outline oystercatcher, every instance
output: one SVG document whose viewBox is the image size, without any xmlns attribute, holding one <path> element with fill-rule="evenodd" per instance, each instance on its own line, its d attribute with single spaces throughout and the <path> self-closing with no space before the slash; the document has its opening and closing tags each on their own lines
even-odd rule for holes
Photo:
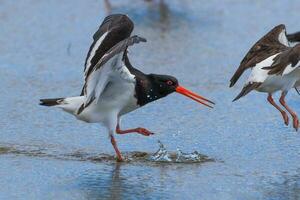
<svg viewBox="0 0 300 200">
<path fill-rule="evenodd" d="M 288 115 L 286 113 L 280 106 L 275 103 L 271 95 L 277 91 L 281 91 L 281 96 L 279 101 L 284 108 L 289 112 L 293 119 L 293 126 L 297 132 L 299 125 L 299 121 L 296 113 L 285 103 L 285 98 L 289 90 L 300 85 L 300 44 L 297 44 L 293 47 L 290 46 L 286 33 L 285 25 L 282 24 L 275 27 L 257 42 L 252 47 L 241 62 L 239 67 L 231 79 L 230 87 L 232 87 L 237 81 L 244 71 L 250 68 L 252 69 L 251 73 L 243 89 L 242 90 L 233 101 L 235 101 L 244 96 L 253 90 L 268 93 L 268 102 L 280 111 L 286 125 L 288 125 L 289 121 Z M 297 42 L 297 39 L 292 40 Z"/>
<path fill-rule="evenodd" d="M 152 132 L 144 128 L 137 128 L 126 130 L 120 130 L 119 120 L 121 116 L 134 110 L 146 104 L 166 96 L 174 92 L 184 95 L 208 107 L 212 107 L 213 102 L 184 88 L 178 84 L 178 80 L 174 77 L 166 75 L 149 74 L 145 74 L 132 66 L 127 55 L 127 48 L 140 42 L 146 42 L 146 39 L 136 35 L 130 36 L 134 28 L 134 24 L 128 16 L 121 14 L 114 14 L 106 17 L 93 37 L 94 40 L 88 52 L 85 63 L 84 76 L 85 82 L 80 96 L 62 98 L 46 99 L 41 99 L 40 105 L 58 107 L 73 115 L 78 119 L 90 123 L 102 123 L 108 130 L 109 136 L 117 156 L 117 160 L 121 161 L 122 157 L 114 137 L 115 133 L 120 134 L 133 133 L 133 132 L 147 136 L 152 135 Z"/>
</svg>

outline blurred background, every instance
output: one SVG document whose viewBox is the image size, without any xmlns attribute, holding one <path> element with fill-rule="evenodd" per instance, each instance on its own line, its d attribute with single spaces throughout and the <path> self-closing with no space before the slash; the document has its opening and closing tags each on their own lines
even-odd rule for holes
<svg viewBox="0 0 300 200">
<path fill-rule="evenodd" d="M 51 0 L 47 1 L 29 0 L 0 0 L 0 89 L 1 93 L 0 108 L 0 199 L 206 199 L 211 200 L 254 199 L 295 200 L 300 199 L 300 136 L 291 126 L 286 127 L 283 123 L 279 112 L 266 103 L 266 95 L 254 92 L 235 103 L 230 102 L 240 90 L 246 77 L 247 72 L 234 88 L 229 89 L 229 80 L 245 54 L 254 43 L 274 26 L 282 23 L 286 25 L 288 34 L 300 30 L 299 18 L 300 2 L 296 0 L 283 1 L 277 0 L 223 0 L 200 1 L 186 0 L 79 0 L 65 1 Z M 216 102 L 215 110 L 208 109 L 175 94 L 148 105 L 124 117 L 122 127 L 127 128 L 142 126 L 157 133 L 149 138 L 134 134 L 117 136 L 119 147 L 124 152 L 140 151 L 154 153 L 158 148 L 157 140 L 161 141 L 170 152 L 179 148 L 185 152 L 199 151 L 218 161 L 201 164 L 155 164 L 147 162 L 135 162 L 120 164 L 110 161 L 96 162 L 68 159 L 67 154 L 93 155 L 100 153 L 114 154 L 105 129 L 99 125 L 81 122 L 57 109 L 48 109 L 38 105 L 40 98 L 73 96 L 79 95 L 83 82 L 83 67 L 85 58 L 95 32 L 106 15 L 111 13 L 125 13 L 135 22 L 134 34 L 147 38 L 147 43 L 130 48 L 130 58 L 133 65 L 144 72 L 168 74 L 177 77 L 181 84 Z M 299 97 L 293 90 L 287 98 L 292 107 L 300 114 Z"/>
</svg>

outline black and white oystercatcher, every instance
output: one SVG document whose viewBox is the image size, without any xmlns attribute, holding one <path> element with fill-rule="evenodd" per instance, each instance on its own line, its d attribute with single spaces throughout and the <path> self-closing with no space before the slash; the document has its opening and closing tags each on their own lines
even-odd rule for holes
<svg viewBox="0 0 300 200">
<path fill-rule="evenodd" d="M 289 112 L 293 119 L 293 127 L 298 131 L 299 123 L 297 115 L 285 102 L 285 98 L 289 90 L 294 87 L 295 88 L 300 85 L 300 44 L 297 44 L 293 47 L 290 46 L 288 38 L 287 38 L 285 26 L 282 24 L 275 27 L 257 42 L 252 47 L 241 62 L 239 67 L 231 79 L 230 87 L 232 87 L 237 81 L 244 71 L 250 68 L 252 69 L 251 73 L 244 87 L 237 97 L 232 101 L 235 101 L 244 96 L 253 90 L 268 93 L 268 102 L 280 111 L 286 125 L 288 125 L 289 121 L 288 115 L 286 113 L 280 106 L 275 103 L 271 95 L 277 91 L 281 91 L 281 96 L 279 101 L 284 108 Z M 294 34 L 294 37 L 290 36 L 293 40 L 291 42 L 298 42 L 298 36 Z"/>
<path fill-rule="evenodd" d="M 41 99 L 40 105 L 58 107 L 73 115 L 78 119 L 90 123 L 102 123 L 107 129 L 118 160 L 121 161 L 122 157 L 115 140 L 114 134 L 138 133 L 148 137 L 152 132 L 144 128 L 137 128 L 126 130 L 120 130 L 119 120 L 121 116 L 134 110 L 146 104 L 166 96 L 174 92 L 182 94 L 208 107 L 212 107 L 213 102 L 180 86 L 176 78 L 168 75 L 145 74 L 132 66 L 129 61 L 127 54 L 127 48 L 140 42 L 146 42 L 146 39 L 138 36 L 130 36 L 134 27 L 133 23 L 126 15 L 118 14 L 114 14 L 106 17 L 101 25 L 93 37 L 94 40 L 90 48 L 86 59 L 84 73 L 85 83 L 81 95 L 73 97 L 49 99 Z"/>
</svg>

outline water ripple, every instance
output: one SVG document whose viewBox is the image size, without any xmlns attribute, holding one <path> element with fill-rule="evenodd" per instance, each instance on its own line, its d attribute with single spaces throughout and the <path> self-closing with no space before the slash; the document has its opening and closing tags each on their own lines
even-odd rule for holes
<svg viewBox="0 0 300 200">
<path fill-rule="evenodd" d="M 88 161 L 95 162 L 112 162 L 116 160 L 115 155 L 113 155 L 102 153 L 92 153 L 79 150 L 67 153 L 59 153 L 58 149 L 54 149 L 51 147 L 43 147 L 36 145 L 29 145 L 7 144 L 0 144 L 0 155 L 11 154 L 17 155 L 21 155 L 33 157 L 43 157 L 64 160 Z M 212 162 L 215 160 L 205 155 L 201 154 L 196 151 L 192 153 L 185 153 L 178 149 L 177 152 L 168 152 L 164 146 L 159 140 L 159 149 L 154 153 L 142 152 L 136 151 L 123 153 L 124 158 L 124 162 L 137 162 L 160 163 L 197 163 Z"/>
</svg>

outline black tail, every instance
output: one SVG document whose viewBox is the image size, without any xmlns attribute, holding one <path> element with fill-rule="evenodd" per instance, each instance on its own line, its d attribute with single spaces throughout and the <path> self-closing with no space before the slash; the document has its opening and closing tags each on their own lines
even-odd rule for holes
<svg viewBox="0 0 300 200">
<path fill-rule="evenodd" d="M 258 88 L 261 84 L 260 82 L 252 82 L 254 83 L 250 83 L 245 86 L 244 87 L 242 90 L 233 101 L 233 102 L 244 96 L 254 89 Z"/>
<path fill-rule="evenodd" d="M 63 100 L 65 99 L 63 98 L 55 98 L 51 99 L 40 99 L 40 105 L 47 106 L 52 106 L 59 105 L 62 101 Z"/>
</svg>

